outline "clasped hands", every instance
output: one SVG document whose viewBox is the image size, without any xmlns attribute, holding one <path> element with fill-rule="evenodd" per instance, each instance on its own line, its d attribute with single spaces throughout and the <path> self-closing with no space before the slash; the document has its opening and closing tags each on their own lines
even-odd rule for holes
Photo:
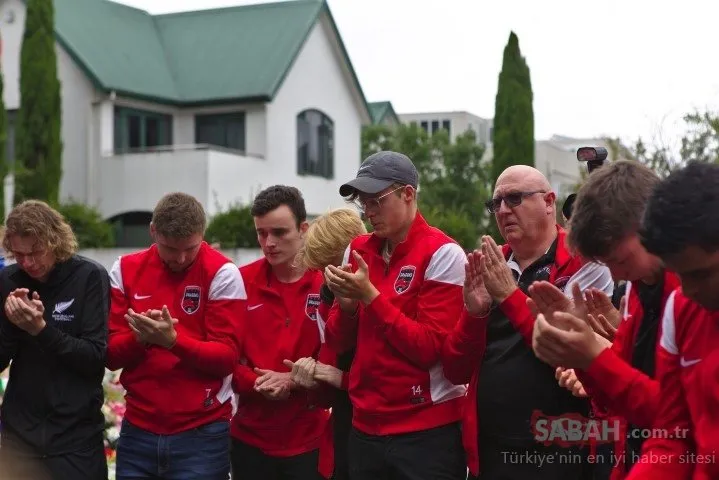
<svg viewBox="0 0 719 480">
<path fill-rule="evenodd" d="M 33 292 L 32 298 L 29 297 L 30 289 L 20 288 L 12 291 L 6 299 L 4 308 L 7 317 L 9 321 L 22 330 L 33 336 L 37 335 L 45 328 L 46 324 L 44 317 L 45 308 L 37 292 Z"/>
<path fill-rule="evenodd" d="M 171 316 L 167 306 L 163 306 L 161 310 L 154 309 L 148 310 L 142 313 L 136 313 L 131 307 L 125 315 L 125 319 L 139 342 L 146 346 L 155 345 L 168 349 L 173 347 L 176 343 L 177 333 L 174 325 L 179 321 Z"/>
<path fill-rule="evenodd" d="M 278 372 L 270 370 L 255 368 L 254 372 L 259 376 L 256 380 L 254 390 L 271 400 L 286 400 L 294 389 L 303 388 L 310 390 L 316 389 L 321 382 L 327 383 L 337 388 L 341 388 L 343 372 L 337 368 L 317 361 L 311 357 L 304 357 L 294 362 L 286 359 L 282 363 L 292 371 L 288 372 Z"/>
<path fill-rule="evenodd" d="M 468 254 L 465 266 L 465 281 L 463 290 L 465 305 L 469 313 L 474 316 L 484 316 L 488 314 L 493 303 L 500 304 L 514 292 L 518 287 L 510 268 L 505 259 L 501 249 L 490 236 L 483 236 L 481 248 Z"/>
<path fill-rule="evenodd" d="M 325 283 L 332 292 L 343 307 L 350 303 L 356 304 L 357 300 L 369 305 L 379 294 L 379 292 L 369 279 L 368 265 L 358 252 L 353 250 L 352 253 L 357 265 L 357 270 L 353 273 L 350 265 L 346 264 L 339 267 L 332 265 L 328 265 L 325 269 Z"/>
<path fill-rule="evenodd" d="M 611 345 L 625 302 L 623 297 L 619 310 L 615 309 L 607 295 L 602 291 L 595 289 L 588 289 L 583 293 L 577 283 L 572 284 L 572 299 L 568 298 L 563 292 L 549 282 L 535 282 L 529 289 L 530 297 L 526 302 L 536 317 L 534 326 L 532 344 L 535 355 L 541 360 L 556 368 L 556 377 L 560 385 L 568 389 L 576 396 L 583 397 L 587 394 L 573 369 L 586 370 L 600 353 Z"/>
</svg>

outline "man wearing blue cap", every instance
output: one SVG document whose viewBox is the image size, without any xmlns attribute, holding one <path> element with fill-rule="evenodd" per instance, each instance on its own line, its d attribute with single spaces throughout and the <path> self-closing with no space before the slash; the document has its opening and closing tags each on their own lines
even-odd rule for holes
<svg viewBox="0 0 719 480">
<path fill-rule="evenodd" d="M 419 175 L 412 161 L 402 153 L 383 151 L 369 156 L 359 168 L 356 178 L 341 186 L 340 194 L 357 205 L 373 227 L 373 233 L 357 237 L 347 249 L 342 267 L 328 266 L 325 272 L 326 282 L 337 298 L 325 329 L 326 342 L 334 351 L 343 352 L 355 346 L 356 351 L 349 375 L 349 393 L 353 408 L 353 427 L 349 442 L 350 477 L 354 480 L 389 478 L 447 480 L 464 480 L 467 475 L 459 425 L 466 387 L 454 385 L 445 378 L 440 361 L 442 344 L 462 313 L 466 255 L 460 246 L 442 231 L 429 225 L 418 211 L 417 198 Z"/>
</svg>

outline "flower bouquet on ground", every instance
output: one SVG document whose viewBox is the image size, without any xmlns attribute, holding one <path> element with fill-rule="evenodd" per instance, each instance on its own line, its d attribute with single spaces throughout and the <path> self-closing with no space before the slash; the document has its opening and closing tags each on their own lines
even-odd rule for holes
<svg viewBox="0 0 719 480">
<path fill-rule="evenodd" d="M 119 382 L 119 378 L 120 372 L 112 372 L 107 370 L 103 383 L 104 391 L 104 403 L 102 409 L 105 419 L 105 426 L 104 439 L 106 456 L 111 479 L 115 479 L 115 462 L 117 442 L 119 438 L 121 425 L 125 412 L 124 390 Z"/>
</svg>

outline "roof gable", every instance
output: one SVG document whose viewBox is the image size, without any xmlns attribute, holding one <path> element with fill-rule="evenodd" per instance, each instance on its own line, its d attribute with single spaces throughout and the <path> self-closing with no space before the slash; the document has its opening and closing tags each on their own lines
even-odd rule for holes
<svg viewBox="0 0 719 480">
<path fill-rule="evenodd" d="M 392 105 L 390 101 L 382 101 L 380 102 L 372 102 L 368 104 L 370 111 L 373 123 L 378 124 L 382 123 L 387 117 L 393 118 L 396 123 L 400 123 L 399 118 L 396 114 Z"/>
<path fill-rule="evenodd" d="M 246 101 L 270 101 L 275 95 L 321 12 L 326 11 L 341 46 L 342 41 L 324 0 L 296 0 L 153 16 L 144 11 L 106 0 L 56 0 L 56 32 L 58 40 L 99 89 L 123 95 L 169 104 L 186 105 Z M 364 96 L 351 64 L 342 45 L 342 50 L 354 83 L 365 105 Z"/>
</svg>

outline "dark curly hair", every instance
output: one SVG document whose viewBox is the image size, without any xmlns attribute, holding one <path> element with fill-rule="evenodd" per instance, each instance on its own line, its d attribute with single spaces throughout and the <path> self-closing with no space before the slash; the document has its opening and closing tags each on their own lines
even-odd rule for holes
<svg viewBox="0 0 719 480">
<path fill-rule="evenodd" d="M 658 185 L 650 199 L 644 215 L 639 233 L 642 244 L 651 253 L 663 259 L 681 253 L 688 247 L 697 246 L 708 252 L 715 252 L 719 247 L 719 164 L 692 161 L 683 168 L 672 173 Z"/>
</svg>

